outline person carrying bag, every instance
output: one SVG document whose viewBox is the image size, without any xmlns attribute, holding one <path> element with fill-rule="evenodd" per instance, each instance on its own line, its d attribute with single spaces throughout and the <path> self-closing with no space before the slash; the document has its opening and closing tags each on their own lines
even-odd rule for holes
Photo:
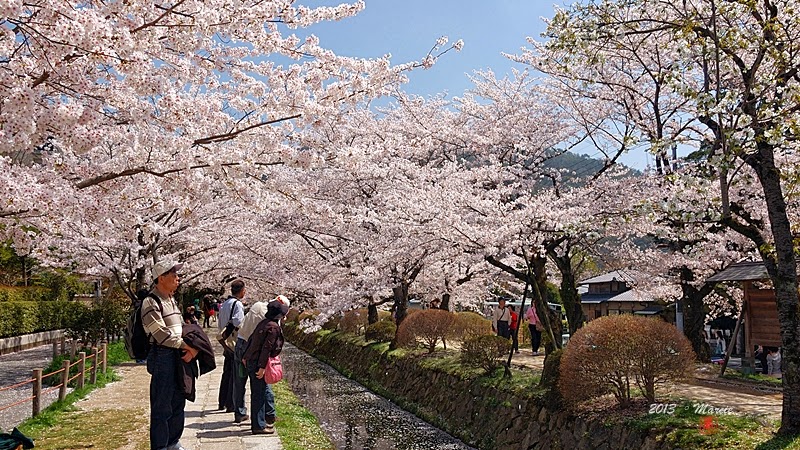
<svg viewBox="0 0 800 450">
<path fill-rule="evenodd" d="M 251 400 L 251 434 L 273 434 L 276 417 L 274 394 L 270 385 L 282 379 L 282 366 L 279 358 L 284 342 L 280 321 L 288 312 L 289 306 L 276 300 L 268 304 L 265 319 L 260 322 L 248 339 L 247 348 L 242 360 L 248 370 L 250 382 Z"/>
</svg>

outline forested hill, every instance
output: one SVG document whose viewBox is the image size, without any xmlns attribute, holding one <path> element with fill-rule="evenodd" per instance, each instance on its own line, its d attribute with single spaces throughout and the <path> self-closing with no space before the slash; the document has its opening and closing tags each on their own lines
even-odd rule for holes
<svg viewBox="0 0 800 450">
<path fill-rule="evenodd" d="M 543 165 L 547 168 L 561 170 L 561 186 L 575 186 L 583 184 L 590 179 L 602 169 L 604 165 L 603 161 L 592 158 L 586 155 L 580 155 L 570 152 L 566 152 L 546 160 Z M 552 182 L 548 179 L 543 179 L 541 184 L 551 186 Z M 638 170 L 631 169 L 633 176 L 641 174 Z"/>
</svg>

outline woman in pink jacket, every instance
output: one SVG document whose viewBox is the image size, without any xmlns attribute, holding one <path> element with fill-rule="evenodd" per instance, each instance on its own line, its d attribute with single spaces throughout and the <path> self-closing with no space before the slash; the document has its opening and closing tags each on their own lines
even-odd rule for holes
<svg viewBox="0 0 800 450">
<path fill-rule="evenodd" d="M 538 356 L 538 352 L 541 342 L 541 323 L 535 309 L 535 305 L 531 305 L 526 311 L 525 318 L 528 322 L 528 326 L 530 331 L 533 355 Z"/>
</svg>

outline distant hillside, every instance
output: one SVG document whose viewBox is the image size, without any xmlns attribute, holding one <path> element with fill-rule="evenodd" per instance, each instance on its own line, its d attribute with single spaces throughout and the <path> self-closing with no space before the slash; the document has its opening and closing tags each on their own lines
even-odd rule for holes
<svg viewBox="0 0 800 450">
<path fill-rule="evenodd" d="M 586 155 L 580 155 L 570 152 L 566 152 L 546 160 L 543 166 L 549 169 L 559 170 L 561 173 L 562 186 L 572 187 L 581 185 L 590 179 L 602 169 L 604 165 L 603 161 L 592 158 Z M 552 186 L 552 182 L 548 179 L 545 179 L 541 181 L 541 186 Z M 640 175 L 640 172 L 631 168 L 631 176 Z"/>
</svg>

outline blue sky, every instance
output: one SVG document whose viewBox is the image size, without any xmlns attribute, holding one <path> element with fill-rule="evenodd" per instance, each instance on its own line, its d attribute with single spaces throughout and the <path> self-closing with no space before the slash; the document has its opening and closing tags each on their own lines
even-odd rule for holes
<svg viewBox="0 0 800 450">
<path fill-rule="evenodd" d="M 452 51 L 445 55 L 430 70 L 416 70 L 409 74 L 410 81 L 405 87 L 408 92 L 425 96 L 446 93 L 450 96 L 459 96 L 472 85 L 467 76 L 478 69 L 491 69 L 499 76 L 509 73 L 512 67 L 522 68 L 503 56 L 501 52 L 516 53 L 526 44 L 526 37 L 530 36 L 539 39 L 546 26 L 543 18 L 553 17 L 555 5 L 568 5 L 573 1 L 549 0 L 365 0 L 366 9 L 356 16 L 336 22 L 328 22 L 315 25 L 309 31 L 320 37 L 321 45 L 345 56 L 372 58 L 390 54 L 395 64 L 422 59 L 440 36 L 448 36 L 451 43 L 463 38 L 465 48 L 457 53 Z M 648 162 L 643 150 L 622 157 L 622 162 L 641 170 Z M 339 4 L 342 0 L 308 1 L 307 6 Z M 580 152 L 592 155 L 596 151 L 584 147 Z"/>
</svg>

